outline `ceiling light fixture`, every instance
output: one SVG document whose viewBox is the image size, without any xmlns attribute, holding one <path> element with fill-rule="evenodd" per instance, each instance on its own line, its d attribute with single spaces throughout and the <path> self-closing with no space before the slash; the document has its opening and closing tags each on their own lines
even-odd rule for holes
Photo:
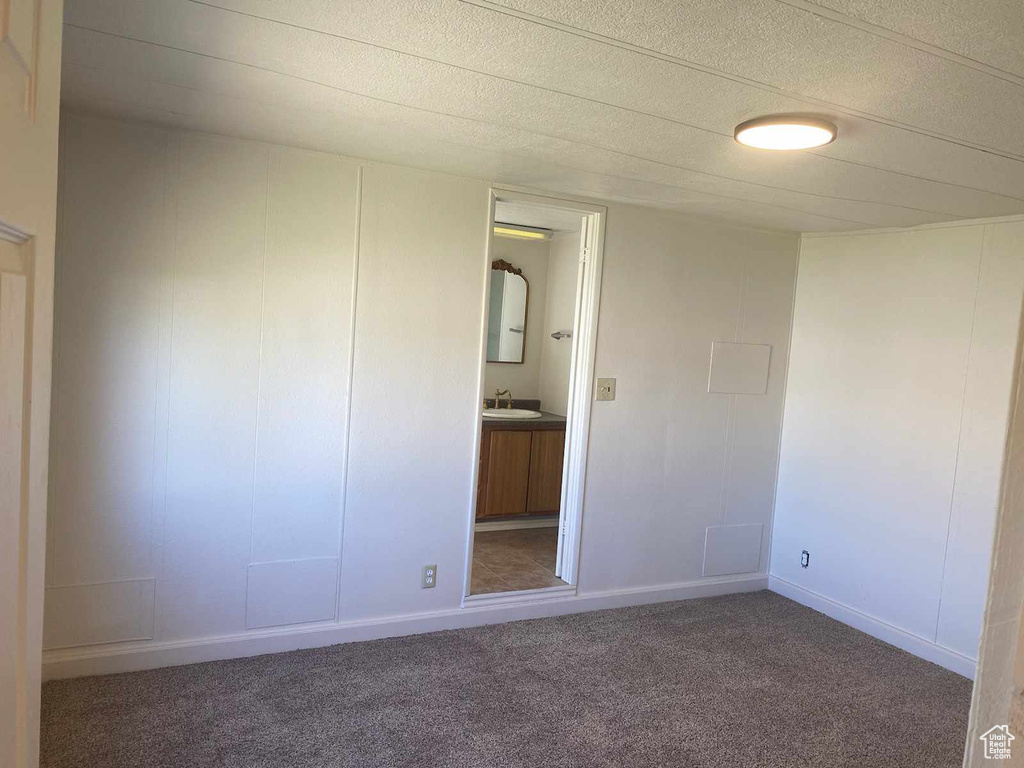
<svg viewBox="0 0 1024 768">
<path fill-rule="evenodd" d="M 503 237 L 505 238 L 537 241 L 550 239 L 552 232 L 548 229 L 539 228 L 520 225 L 495 222 L 493 229 L 493 234 L 498 237 Z"/>
<path fill-rule="evenodd" d="M 786 151 L 808 149 L 826 145 L 835 140 L 838 134 L 837 126 L 827 120 L 799 115 L 782 115 L 764 116 L 743 122 L 736 127 L 734 137 L 738 143 L 755 148 Z"/>
</svg>

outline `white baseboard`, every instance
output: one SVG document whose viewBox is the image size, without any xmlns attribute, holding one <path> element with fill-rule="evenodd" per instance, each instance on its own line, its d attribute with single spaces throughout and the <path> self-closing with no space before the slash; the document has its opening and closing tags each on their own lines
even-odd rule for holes
<svg viewBox="0 0 1024 768">
<path fill-rule="evenodd" d="M 474 532 L 543 528 L 557 528 L 559 523 L 558 517 L 550 517 L 552 518 L 532 519 L 526 519 L 518 520 L 514 519 L 476 522 L 474 526 Z"/>
<path fill-rule="evenodd" d="M 774 575 L 769 577 L 769 589 L 775 592 L 919 657 L 974 680 L 977 662 L 973 659 L 888 623 Z"/>
<path fill-rule="evenodd" d="M 46 651 L 43 655 L 43 679 L 48 680 L 90 675 L 107 674 L 250 656 L 383 638 L 605 609 L 761 590 L 767 588 L 768 578 L 763 574 L 716 577 L 661 586 L 573 595 L 570 591 L 563 599 L 548 597 L 531 601 L 474 607 L 471 602 L 462 608 L 357 621 L 324 623 L 271 630 L 258 630 L 226 636 L 183 641 L 125 643 L 116 645 Z"/>
</svg>

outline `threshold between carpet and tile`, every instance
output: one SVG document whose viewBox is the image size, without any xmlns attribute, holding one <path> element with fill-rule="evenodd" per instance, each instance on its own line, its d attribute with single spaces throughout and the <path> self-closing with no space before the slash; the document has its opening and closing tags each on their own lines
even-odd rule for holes
<svg viewBox="0 0 1024 768">
<path fill-rule="evenodd" d="M 454 768 L 587 767 L 787 768 L 794 766 L 886 768 L 955 768 L 961 764 L 972 682 L 768 591 L 570 615 L 140 672 L 48 682 L 43 689 L 41 764 L 49 768 L 149 768 L 362 766 Z"/>
</svg>

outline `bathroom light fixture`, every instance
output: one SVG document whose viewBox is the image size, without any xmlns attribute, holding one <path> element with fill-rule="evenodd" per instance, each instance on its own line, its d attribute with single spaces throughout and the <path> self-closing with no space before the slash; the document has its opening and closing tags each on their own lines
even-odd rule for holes
<svg viewBox="0 0 1024 768">
<path fill-rule="evenodd" d="M 522 225 L 494 222 L 493 234 L 498 237 L 527 240 L 547 240 L 551 238 L 552 231 L 548 229 L 539 228 Z"/>
<path fill-rule="evenodd" d="M 836 139 L 838 132 L 837 126 L 827 120 L 799 115 L 781 114 L 765 116 L 746 121 L 735 127 L 734 138 L 738 143 L 755 148 L 773 150 L 797 150 L 813 148 L 827 145 Z"/>
</svg>

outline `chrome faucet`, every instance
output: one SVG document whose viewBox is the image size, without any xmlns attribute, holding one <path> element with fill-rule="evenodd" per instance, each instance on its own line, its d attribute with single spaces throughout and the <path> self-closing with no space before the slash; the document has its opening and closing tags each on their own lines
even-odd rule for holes
<svg viewBox="0 0 1024 768">
<path fill-rule="evenodd" d="M 495 408 L 500 408 L 500 397 L 507 395 L 508 399 L 507 409 L 512 409 L 512 393 L 507 389 L 503 390 L 496 390 L 495 395 Z"/>
</svg>

